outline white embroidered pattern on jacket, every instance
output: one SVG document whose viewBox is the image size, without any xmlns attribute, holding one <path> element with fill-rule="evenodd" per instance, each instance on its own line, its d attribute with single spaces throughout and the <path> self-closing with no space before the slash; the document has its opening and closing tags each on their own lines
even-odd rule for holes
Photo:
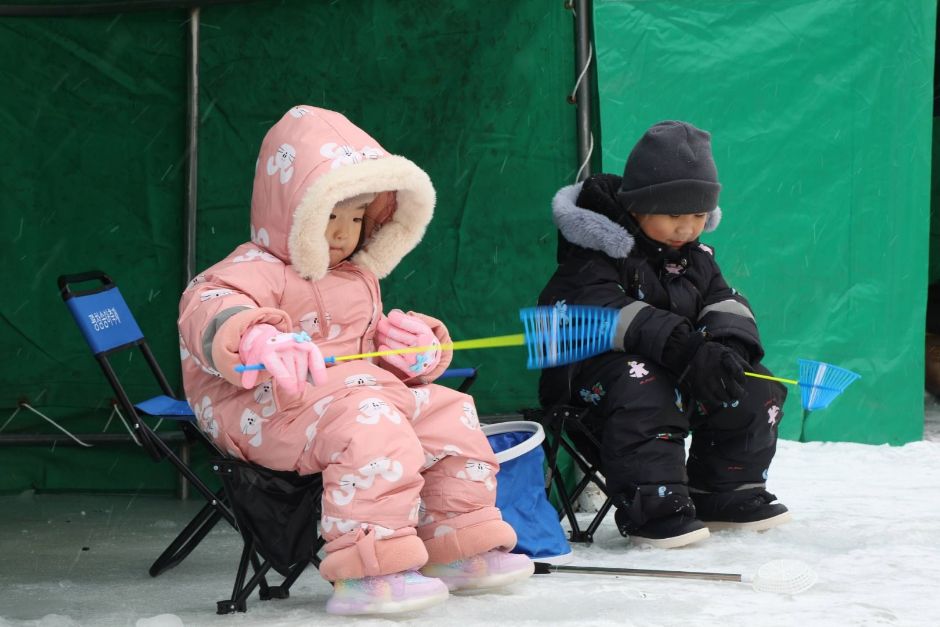
<svg viewBox="0 0 940 627">
<path fill-rule="evenodd" d="M 269 420 L 262 417 L 250 409 L 245 409 L 242 414 L 240 421 L 241 434 L 252 436 L 248 441 L 248 444 L 253 447 L 259 447 L 262 443 L 262 425 Z"/>
<path fill-rule="evenodd" d="M 269 380 L 255 387 L 253 395 L 255 400 L 261 406 L 261 415 L 266 418 L 275 413 L 276 409 L 273 388 L 273 382 Z"/>
<path fill-rule="evenodd" d="M 205 302 L 209 300 L 226 296 L 233 294 L 232 290 L 226 289 L 218 289 L 214 290 L 208 290 L 204 292 L 200 293 L 199 297 L 201 302 Z"/>
<path fill-rule="evenodd" d="M 270 253 L 256 249 L 250 249 L 243 254 L 236 256 L 231 259 L 231 263 L 240 263 L 258 261 L 262 261 L 270 263 L 280 263 L 279 259 Z"/>
<path fill-rule="evenodd" d="M 775 425 L 780 412 L 780 407 L 776 405 L 772 405 L 768 410 L 768 424 Z"/>
<path fill-rule="evenodd" d="M 372 460 L 365 465 L 359 468 L 360 475 L 349 473 L 343 475 L 338 482 L 339 488 L 331 491 L 332 500 L 338 505 L 348 505 L 355 497 L 356 492 L 361 489 L 365 490 L 371 488 L 375 481 L 379 477 L 392 483 L 397 482 L 403 475 L 403 465 L 398 461 L 383 456 Z"/>
<path fill-rule="evenodd" d="M 267 230 L 263 227 L 256 230 L 254 224 L 252 224 L 250 230 L 251 237 L 250 238 L 252 242 L 266 248 L 270 247 L 270 237 Z"/>
<path fill-rule="evenodd" d="M 327 532 L 332 531 L 334 527 L 341 533 L 347 533 L 361 525 L 360 521 L 349 519 L 343 519 L 331 516 L 323 515 L 321 518 L 322 529 Z"/>
<path fill-rule="evenodd" d="M 393 424 L 400 424 L 402 420 L 402 416 L 389 405 L 385 400 L 375 397 L 371 397 L 360 402 L 358 408 L 360 413 L 356 416 L 356 421 L 362 424 L 377 424 L 383 416 Z"/>
<path fill-rule="evenodd" d="M 207 281 L 205 274 L 199 274 L 189 281 L 185 291 L 188 291 L 197 285 L 203 283 Z"/>
<path fill-rule="evenodd" d="M 345 387 L 355 387 L 360 386 L 378 390 L 382 386 L 378 384 L 377 380 L 373 375 L 367 374 L 355 374 L 347 377 L 344 381 Z"/>
<path fill-rule="evenodd" d="M 629 376 L 633 378 L 642 378 L 648 375 L 649 371 L 645 367 L 645 363 L 634 361 L 629 361 L 628 364 L 630 367 Z"/>
<path fill-rule="evenodd" d="M 415 422 L 419 418 L 422 408 L 430 403 L 430 389 L 425 386 L 424 386 L 410 388 L 410 389 L 415 398 L 415 410 L 412 415 L 412 422 Z"/>
<path fill-rule="evenodd" d="M 493 477 L 491 477 L 492 467 L 488 463 L 478 460 L 472 459 L 468 459 L 465 464 L 465 469 L 458 472 L 456 476 L 459 478 L 484 483 L 487 490 L 492 491 L 496 489 L 496 483 Z"/>
<path fill-rule="evenodd" d="M 443 447 L 441 451 L 433 454 L 424 450 L 425 462 L 422 468 L 423 470 L 429 468 L 441 460 L 448 456 L 458 456 L 462 455 L 462 451 L 456 445 L 448 444 Z"/>
<path fill-rule="evenodd" d="M 299 323 L 302 330 L 311 336 L 318 336 L 320 332 L 319 314 L 314 310 L 303 315 L 300 319 Z"/>
<path fill-rule="evenodd" d="M 208 396 L 204 396 L 201 402 L 192 405 L 193 411 L 197 418 L 197 422 L 201 430 L 211 436 L 213 440 L 217 439 L 219 434 L 219 425 L 213 415 L 212 401 Z"/>
<path fill-rule="evenodd" d="M 283 185 L 289 182 L 293 175 L 294 169 L 293 165 L 296 158 L 296 149 L 291 145 L 287 143 L 283 143 L 277 150 L 275 155 L 269 156 L 266 166 L 266 170 L 269 177 L 279 173 L 279 181 Z"/>
<path fill-rule="evenodd" d="M 331 168 L 335 169 L 342 166 L 360 163 L 366 160 L 371 160 L 378 159 L 384 152 L 376 147 L 365 146 L 361 149 L 357 150 L 348 145 L 341 145 L 334 142 L 330 142 L 321 146 L 320 152 L 322 156 L 332 160 Z"/>
<path fill-rule="evenodd" d="M 471 430 L 476 430 L 480 428 L 478 416 L 475 408 L 472 403 L 464 402 L 462 405 L 462 413 L 460 419 L 461 423 L 467 428 Z"/>
</svg>

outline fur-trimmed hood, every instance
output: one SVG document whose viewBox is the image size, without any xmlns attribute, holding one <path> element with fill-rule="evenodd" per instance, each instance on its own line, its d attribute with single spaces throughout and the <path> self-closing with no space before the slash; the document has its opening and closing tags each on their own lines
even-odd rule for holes
<svg viewBox="0 0 940 627">
<path fill-rule="evenodd" d="M 617 201 L 616 192 L 620 184 L 620 176 L 601 174 L 582 182 L 561 188 L 555 195 L 552 202 L 553 220 L 564 238 L 569 242 L 583 248 L 600 251 L 614 259 L 626 258 L 634 248 L 635 243 L 634 234 L 637 228 L 631 217 L 624 212 Z M 715 231 L 721 219 L 721 209 L 717 208 L 708 215 L 705 227 L 706 232 Z"/>
<path fill-rule="evenodd" d="M 363 247 L 351 258 L 354 263 L 371 271 L 379 278 L 387 276 L 420 241 L 433 214 L 435 192 L 427 174 L 408 159 L 387 153 L 378 142 L 339 113 L 301 104 L 289 110 L 266 134 L 257 160 L 251 207 L 251 237 L 253 242 L 294 267 L 303 278 L 318 280 L 326 274 L 329 264 L 329 250 L 324 236 L 331 210 L 340 201 L 363 193 L 395 192 L 394 203 L 374 202 L 367 211 L 364 223 L 365 233 Z"/>
</svg>

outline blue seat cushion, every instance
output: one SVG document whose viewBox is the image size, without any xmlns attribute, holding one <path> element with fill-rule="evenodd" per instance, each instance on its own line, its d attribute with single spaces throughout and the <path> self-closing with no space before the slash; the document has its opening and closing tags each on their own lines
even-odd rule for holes
<svg viewBox="0 0 940 627">
<path fill-rule="evenodd" d="M 169 417 L 178 417 L 194 419 L 194 415 L 186 400 L 178 400 L 165 395 L 160 395 L 136 404 L 135 407 L 141 412 L 150 416 Z"/>
</svg>

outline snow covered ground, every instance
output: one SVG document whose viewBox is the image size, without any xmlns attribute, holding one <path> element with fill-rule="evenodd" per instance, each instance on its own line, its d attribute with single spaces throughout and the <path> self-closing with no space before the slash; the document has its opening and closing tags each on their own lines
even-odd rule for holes
<svg viewBox="0 0 940 627">
<path fill-rule="evenodd" d="M 616 531 L 610 515 L 591 546 L 575 545 L 575 565 L 751 573 L 767 561 L 786 558 L 807 561 L 820 577 L 814 588 L 795 597 L 758 592 L 741 583 L 560 574 L 540 575 L 508 591 L 470 596 L 452 596 L 445 605 L 390 620 L 333 618 L 322 610 L 331 588 L 310 568 L 292 588 L 290 599 L 262 602 L 252 597 L 245 615 L 216 616 L 214 603 L 229 595 L 241 542 L 235 532 L 221 524 L 183 564 L 153 580 L 147 573 L 148 566 L 199 506 L 195 500 L 183 503 L 167 498 L 123 496 L 26 494 L 0 497 L 0 625 L 53 627 L 127 625 L 142 627 L 174 627 L 180 625 L 435 625 L 704 625 L 729 626 L 940 625 L 940 406 L 930 403 L 927 408 L 925 440 L 900 447 L 781 441 L 769 486 L 793 511 L 795 522 L 762 534 L 722 532 L 697 545 L 671 551 L 630 548 Z"/>
</svg>

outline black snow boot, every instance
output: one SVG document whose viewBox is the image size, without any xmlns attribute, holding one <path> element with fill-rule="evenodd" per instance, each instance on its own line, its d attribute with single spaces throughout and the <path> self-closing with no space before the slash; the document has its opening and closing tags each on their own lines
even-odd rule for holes
<svg viewBox="0 0 940 627">
<path fill-rule="evenodd" d="M 761 487 L 726 492 L 693 492 L 691 496 L 699 517 L 711 530 L 730 529 L 742 529 L 756 531 L 763 531 L 792 520 L 786 506 L 776 502 L 777 497 Z"/>
<path fill-rule="evenodd" d="M 615 521 L 622 536 L 629 537 L 632 543 L 660 548 L 675 548 L 708 538 L 709 530 L 696 516 L 695 506 L 688 495 L 673 493 L 665 486 L 643 486 L 637 489 L 633 498 L 629 501 L 624 497 L 615 500 L 617 507 L 615 514 Z"/>
</svg>

